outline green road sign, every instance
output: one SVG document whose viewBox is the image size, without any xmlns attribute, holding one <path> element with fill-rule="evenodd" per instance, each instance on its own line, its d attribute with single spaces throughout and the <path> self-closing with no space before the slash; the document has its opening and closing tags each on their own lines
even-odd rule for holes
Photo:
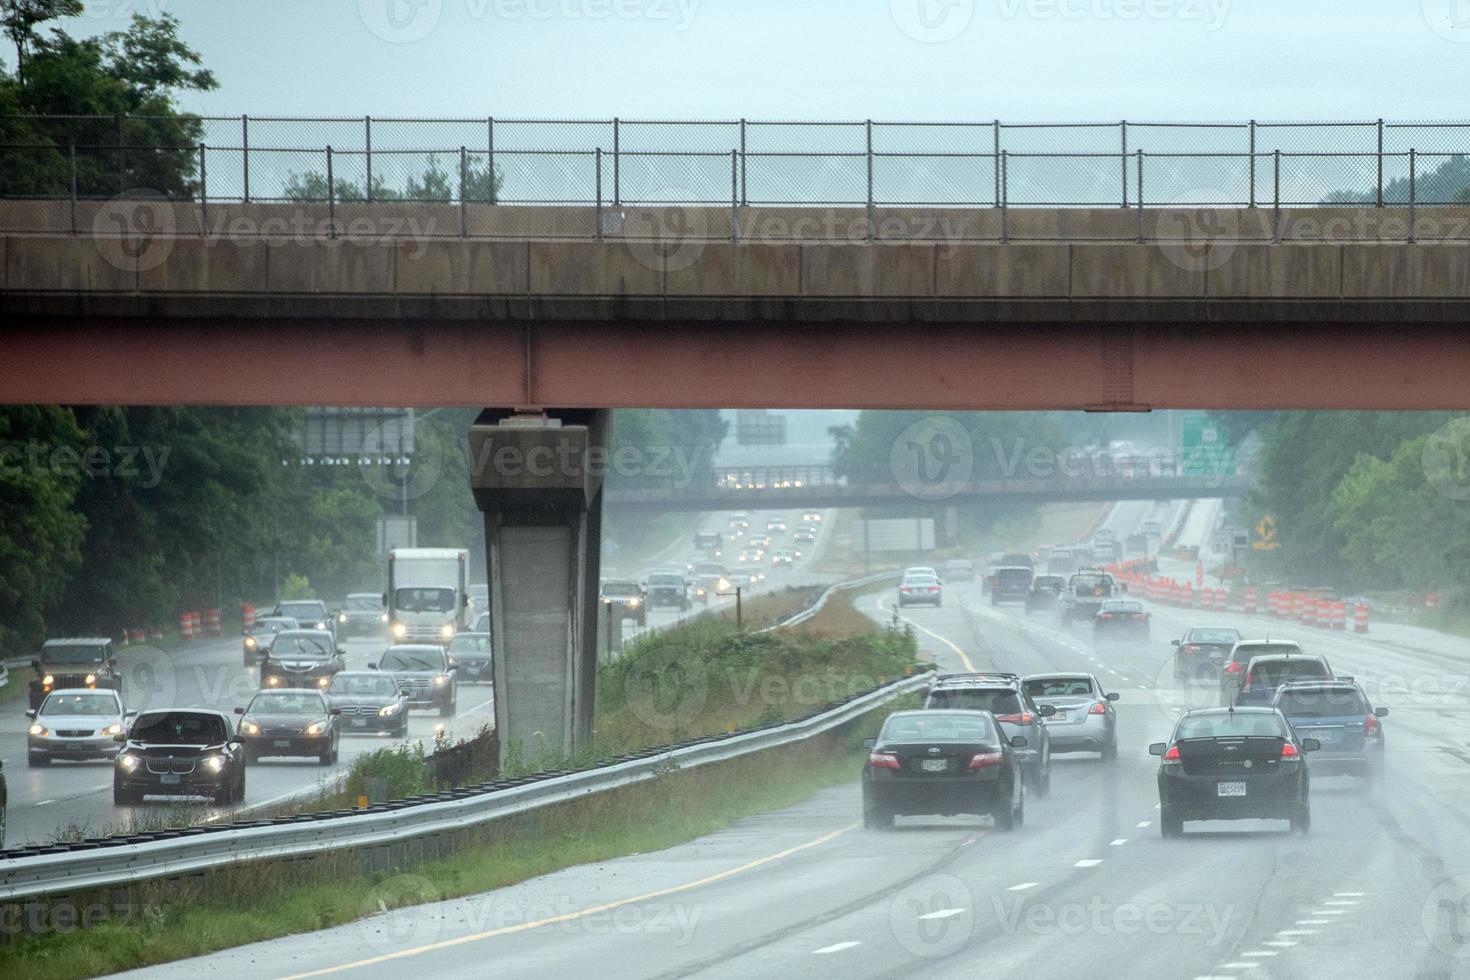
<svg viewBox="0 0 1470 980">
<path fill-rule="evenodd" d="M 1215 420 L 1206 412 L 1186 412 L 1181 419 L 1181 475 L 1208 477 L 1223 476 L 1234 472 L 1235 466 L 1234 449 L 1226 441 Z"/>
</svg>

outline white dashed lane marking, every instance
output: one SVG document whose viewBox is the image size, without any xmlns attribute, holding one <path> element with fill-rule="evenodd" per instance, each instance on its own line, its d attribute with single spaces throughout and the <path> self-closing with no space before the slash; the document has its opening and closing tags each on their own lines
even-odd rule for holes
<svg viewBox="0 0 1470 980">
<path fill-rule="evenodd" d="M 958 908 L 940 909 L 939 910 L 918 916 L 918 920 L 934 920 L 947 918 L 962 914 L 967 910 Z"/>
<path fill-rule="evenodd" d="M 1037 886 L 1040 883 L 1034 882 L 1025 882 L 1010 887 L 1008 890 L 1013 891 L 1020 891 L 1029 889 Z"/>
<path fill-rule="evenodd" d="M 846 941 L 827 946 L 813 951 L 813 955 L 824 955 L 839 952 L 860 945 L 858 941 Z"/>
<path fill-rule="evenodd" d="M 1075 862 L 1074 867 L 1081 868 L 1087 868 L 1094 867 L 1102 863 L 1101 859 L 1083 859 Z"/>
</svg>

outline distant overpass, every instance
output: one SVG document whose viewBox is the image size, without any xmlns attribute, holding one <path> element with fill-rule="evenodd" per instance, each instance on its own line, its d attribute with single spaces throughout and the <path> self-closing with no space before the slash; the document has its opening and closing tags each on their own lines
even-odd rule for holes
<svg viewBox="0 0 1470 980">
<path fill-rule="evenodd" d="M 943 490 L 942 495 L 927 495 L 922 487 L 888 484 L 850 484 L 836 479 L 827 467 L 778 467 L 759 469 L 746 468 L 716 473 L 716 480 L 704 485 L 635 488 L 605 491 L 604 504 L 619 511 L 674 511 L 773 510 L 909 505 L 922 506 L 955 503 L 1025 501 L 1035 503 L 1071 501 L 1168 500 L 1241 497 L 1255 482 L 1245 475 L 1213 476 L 1094 476 L 976 480 Z M 728 473 L 737 479 L 720 479 Z"/>
</svg>

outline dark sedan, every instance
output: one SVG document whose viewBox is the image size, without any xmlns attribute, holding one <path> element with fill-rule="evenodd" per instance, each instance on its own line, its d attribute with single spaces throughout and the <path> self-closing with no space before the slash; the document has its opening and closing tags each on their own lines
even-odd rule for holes
<svg viewBox="0 0 1470 980">
<path fill-rule="evenodd" d="M 1282 714 L 1273 708 L 1207 708 L 1190 711 L 1180 717 L 1169 741 L 1149 745 L 1150 754 L 1162 757 L 1157 779 L 1160 799 L 1160 826 L 1163 837 L 1179 837 L 1187 820 L 1288 819 L 1293 830 L 1306 834 L 1310 828 L 1309 781 L 1305 753 L 1320 748 L 1316 738 L 1298 738 Z"/>
<path fill-rule="evenodd" d="M 258 619 L 253 627 L 245 628 L 242 632 L 243 664 L 247 667 L 256 665 L 263 659 L 276 634 L 286 630 L 295 630 L 299 628 L 298 622 L 292 618 L 271 616 Z"/>
<path fill-rule="evenodd" d="M 878 736 L 865 742 L 871 750 L 863 769 L 862 780 L 864 825 L 873 829 L 891 829 L 895 816 L 929 814 L 951 815 L 961 813 L 992 816 L 998 829 L 1010 830 L 1024 822 L 1024 794 L 1020 763 L 1012 749 L 1025 746 L 1025 737 L 1006 738 L 991 714 L 979 710 L 927 710 L 896 712 L 886 720 Z"/>
<path fill-rule="evenodd" d="M 1195 627 L 1186 631 L 1182 638 L 1170 642 L 1176 649 L 1174 657 L 1174 673 L 1177 680 L 1200 679 L 1216 679 L 1234 645 L 1242 639 L 1240 632 L 1232 628 L 1208 627 Z"/>
<path fill-rule="evenodd" d="M 1146 641 L 1150 636 L 1150 615 L 1137 600 L 1107 600 L 1101 604 L 1093 620 L 1093 641 L 1119 640 Z"/>
<path fill-rule="evenodd" d="M 388 615 L 384 606 L 382 594 L 376 593 L 354 593 L 346 596 L 341 611 L 337 614 L 338 631 L 341 636 L 357 635 L 378 638 L 386 638 L 388 634 Z"/>
<path fill-rule="evenodd" d="M 243 747 L 232 733 L 230 719 L 221 712 L 203 709 L 170 709 L 144 712 L 135 719 L 128 734 L 116 736 L 123 746 L 114 764 L 113 795 L 115 805 L 139 804 L 145 795 L 205 796 L 222 805 L 244 800 L 246 760 Z"/>
<path fill-rule="evenodd" d="M 438 707 L 441 717 L 453 716 L 457 703 L 456 667 L 449 662 L 445 648 L 427 644 L 402 644 L 389 647 L 378 663 L 369 664 L 369 668 L 388 673 L 405 692 L 411 705 L 419 707 Z"/>
<path fill-rule="evenodd" d="M 245 748 L 247 759 L 252 762 L 264 756 L 315 756 L 323 766 L 337 762 L 340 733 L 338 722 L 341 710 L 332 706 L 322 692 L 314 690 L 280 690 L 259 692 L 246 708 L 235 708 L 235 713 L 241 716 L 238 737 Z"/>
<path fill-rule="evenodd" d="M 330 684 L 331 678 L 345 666 L 343 651 L 336 646 L 334 636 L 329 631 L 309 630 L 289 630 L 276 634 L 261 663 L 260 672 L 260 688 L 267 689 L 305 688 L 326 689 Z"/>
<path fill-rule="evenodd" d="M 340 729 L 347 734 L 387 733 L 400 738 L 407 736 L 409 711 L 408 696 L 389 675 L 374 671 L 344 671 L 334 676 L 327 692 L 329 703 L 340 711 Z"/>
<path fill-rule="evenodd" d="M 448 661 L 457 668 L 456 677 L 460 683 L 493 683 L 493 661 L 490 635 L 486 633 L 461 633 L 452 640 L 447 648 Z"/>
</svg>

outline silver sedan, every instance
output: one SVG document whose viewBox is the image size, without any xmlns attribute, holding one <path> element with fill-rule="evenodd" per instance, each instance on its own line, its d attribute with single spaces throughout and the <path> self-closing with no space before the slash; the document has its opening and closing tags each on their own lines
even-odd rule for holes
<svg viewBox="0 0 1470 980">
<path fill-rule="evenodd" d="M 1099 751 L 1105 761 L 1115 760 L 1117 752 L 1116 714 L 1113 703 L 1120 697 L 1116 692 L 1105 692 L 1097 676 L 1087 673 L 1048 673 L 1027 675 L 1022 679 L 1026 691 L 1038 705 L 1050 705 L 1055 709 L 1054 714 L 1044 719 L 1053 752 L 1084 751 Z"/>
<path fill-rule="evenodd" d="M 126 730 L 126 719 L 135 712 L 125 712 L 123 703 L 116 691 L 100 689 L 63 689 L 49 693 L 38 708 L 25 712 L 31 721 L 27 733 L 29 766 L 48 766 L 54 760 L 112 759 L 121 748 L 115 737 Z"/>
</svg>

